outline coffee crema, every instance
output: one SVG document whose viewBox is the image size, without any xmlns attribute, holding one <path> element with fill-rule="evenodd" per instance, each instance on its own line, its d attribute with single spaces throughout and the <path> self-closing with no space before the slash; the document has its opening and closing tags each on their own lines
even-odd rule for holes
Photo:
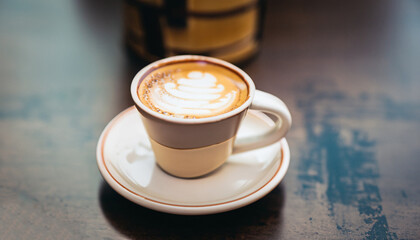
<svg viewBox="0 0 420 240">
<path fill-rule="evenodd" d="M 224 67 L 210 63 L 198 61 L 194 62 L 186 62 L 174 63 L 155 69 L 145 76 L 138 89 L 137 93 L 142 103 L 154 111 L 165 115 L 180 118 L 203 118 L 215 116 L 228 112 L 242 105 L 248 98 L 248 87 L 246 82 L 238 75 L 234 72 Z"/>
</svg>

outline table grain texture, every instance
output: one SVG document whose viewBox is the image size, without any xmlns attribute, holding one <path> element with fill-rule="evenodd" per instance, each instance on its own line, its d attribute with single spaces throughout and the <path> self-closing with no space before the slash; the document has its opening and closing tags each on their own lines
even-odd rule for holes
<svg viewBox="0 0 420 240">
<path fill-rule="evenodd" d="M 366 0 L 344 1 L 304 1 L 268 0 L 261 52 L 252 60 L 241 66 L 255 81 L 257 88 L 278 96 L 288 105 L 293 117 L 293 126 L 287 137 L 291 151 L 291 164 L 285 179 L 270 194 L 249 206 L 229 212 L 206 216 L 178 216 L 156 212 L 137 205 L 120 196 L 102 179 L 96 164 L 95 148 L 101 131 L 116 114 L 133 104 L 129 92 L 130 80 L 144 64 L 130 57 L 124 43 L 121 1 L 111 0 L 98 1 L 90 0 L 61 1 L 49 0 L 2 0 L 0 4 L 0 239 L 301 239 L 420 239 L 420 1 L 382 1 Z"/>
</svg>

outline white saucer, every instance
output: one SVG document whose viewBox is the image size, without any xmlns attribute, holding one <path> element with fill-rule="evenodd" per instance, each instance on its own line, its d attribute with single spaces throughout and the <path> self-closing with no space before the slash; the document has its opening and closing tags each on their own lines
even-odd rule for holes
<svg viewBox="0 0 420 240">
<path fill-rule="evenodd" d="M 189 179 L 176 178 L 165 173 L 155 164 L 153 152 L 151 150 L 149 141 L 138 112 L 134 106 L 118 114 L 105 128 L 100 137 L 97 147 L 97 161 L 101 174 L 111 187 L 120 194 L 131 201 L 147 208 L 168 213 L 186 215 L 199 215 L 223 212 L 243 207 L 263 197 L 276 187 L 284 177 L 288 168 L 290 160 L 290 152 L 287 142 L 283 139 L 277 143 L 267 147 L 231 156 L 225 164 L 217 170 L 201 178 Z M 272 120 L 262 113 L 254 111 L 249 111 L 239 130 L 238 136 L 254 135 L 258 132 L 268 130 L 273 124 Z"/>
</svg>

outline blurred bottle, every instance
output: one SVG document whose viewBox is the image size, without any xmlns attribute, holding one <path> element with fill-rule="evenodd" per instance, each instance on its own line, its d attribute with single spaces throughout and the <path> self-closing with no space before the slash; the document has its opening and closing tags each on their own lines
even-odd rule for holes
<svg viewBox="0 0 420 240">
<path fill-rule="evenodd" d="M 265 0 L 125 0 L 124 4 L 125 28 L 126 40 L 130 50 L 146 61 L 154 61 L 161 58 L 174 55 L 190 54 L 205 55 L 219 58 L 237 64 L 248 60 L 258 52 L 262 33 L 265 4 Z"/>
</svg>

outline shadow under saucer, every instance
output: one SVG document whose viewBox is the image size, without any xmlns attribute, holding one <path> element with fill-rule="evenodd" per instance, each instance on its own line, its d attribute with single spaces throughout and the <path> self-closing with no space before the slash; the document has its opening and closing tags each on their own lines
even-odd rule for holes
<svg viewBox="0 0 420 240">
<path fill-rule="evenodd" d="M 285 188 L 282 183 L 266 196 L 258 201 L 242 208 L 227 212 L 210 215 L 192 216 L 175 215 L 154 211 L 143 207 L 131 202 L 120 195 L 115 191 L 103 180 L 99 190 L 99 200 L 101 209 L 105 217 L 112 227 L 125 236 L 134 239 L 148 239 L 153 238 L 176 239 L 225 239 L 230 238 L 234 239 L 246 236 L 255 236 L 256 239 L 276 239 L 281 235 L 283 220 L 282 214 L 285 197 Z"/>
</svg>

